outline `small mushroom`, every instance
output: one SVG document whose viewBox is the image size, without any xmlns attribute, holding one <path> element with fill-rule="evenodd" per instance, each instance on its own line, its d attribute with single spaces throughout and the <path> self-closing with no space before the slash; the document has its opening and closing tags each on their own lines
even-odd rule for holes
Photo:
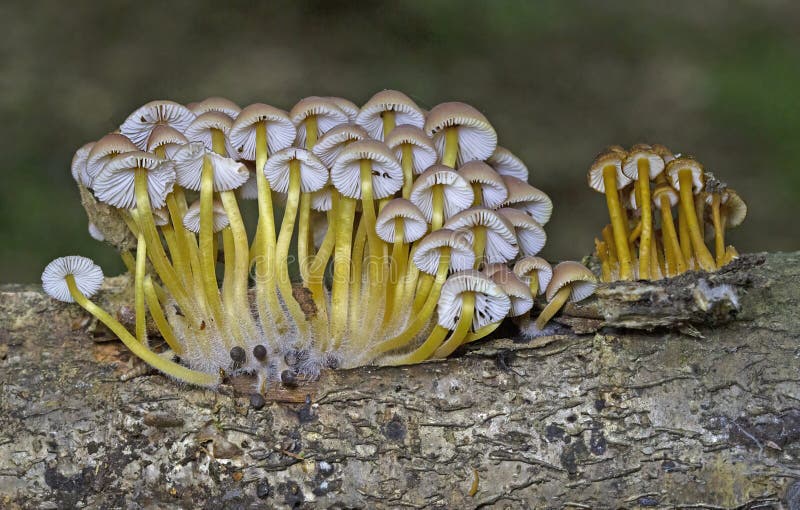
<svg viewBox="0 0 800 510">
<path fill-rule="evenodd" d="M 514 227 L 518 241 L 519 249 L 522 255 L 527 256 L 533 256 L 538 254 L 545 246 L 547 239 L 546 233 L 543 227 L 531 217 L 518 209 L 508 208 L 502 208 L 497 211 Z"/>
<path fill-rule="evenodd" d="M 693 158 L 687 156 L 683 156 L 668 163 L 665 172 L 672 185 L 680 194 L 679 206 L 688 227 L 693 254 L 701 269 L 713 272 L 716 268 L 716 264 L 711 254 L 705 245 L 702 233 L 701 234 L 694 204 L 694 194 L 700 192 L 703 188 L 703 169 L 701 164 Z"/>
<path fill-rule="evenodd" d="M 650 182 L 663 172 L 665 165 L 663 159 L 649 145 L 643 144 L 633 145 L 623 163 L 622 171 L 627 177 L 635 182 L 636 191 L 634 195 L 638 195 L 641 212 L 641 227 L 639 257 L 639 279 L 651 279 L 651 252 L 653 224 L 650 191 Z"/>
<path fill-rule="evenodd" d="M 541 331 L 552 317 L 568 302 L 578 302 L 593 294 L 597 285 L 595 276 L 584 266 L 576 262 L 566 261 L 558 264 L 553 270 L 553 275 L 546 291 L 547 304 L 535 321 L 536 327 Z"/>
<path fill-rule="evenodd" d="M 420 175 L 412 186 L 410 199 L 422 212 L 431 226 L 431 230 L 437 230 L 442 227 L 445 220 L 470 207 L 474 199 L 472 188 L 468 182 L 459 174 L 450 168 L 443 165 L 433 165 Z"/>
<path fill-rule="evenodd" d="M 325 98 L 316 96 L 310 96 L 299 101 L 289 112 L 289 116 L 297 129 L 297 135 L 295 141 L 296 146 L 311 149 L 316 143 L 319 137 L 338 125 L 349 122 L 348 115 L 333 102 Z"/>
<path fill-rule="evenodd" d="M 528 284 L 531 293 L 534 298 L 539 294 L 544 293 L 552 278 L 553 272 L 551 265 L 544 259 L 540 257 L 526 256 L 515 263 L 513 270 L 516 275 L 524 282 Z"/>
<path fill-rule="evenodd" d="M 406 199 L 410 198 L 414 175 L 418 175 L 422 173 L 437 161 L 438 155 L 431 139 L 422 129 L 409 125 L 397 125 L 385 139 L 385 143 L 395 154 L 396 158 L 400 161 L 404 176 L 403 180 L 402 197 Z"/>
<path fill-rule="evenodd" d="M 443 165 L 454 168 L 472 160 L 486 160 L 493 154 L 497 146 L 497 135 L 494 129 L 485 116 L 473 107 L 461 102 L 450 102 L 437 105 L 428 114 L 424 127 L 425 133 L 432 137 Z"/>
<path fill-rule="evenodd" d="M 498 212 L 482 207 L 474 207 L 456 214 L 445 223 L 444 228 L 456 231 L 470 231 L 474 240 L 475 269 L 479 268 L 484 261 L 488 263 L 505 263 L 515 258 L 519 252 L 514 227 Z"/>
<path fill-rule="evenodd" d="M 148 103 L 139 108 L 129 115 L 120 127 L 120 133 L 128 138 L 141 150 L 145 150 L 148 139 L 153 129 L 159 125 L 169 125 L 183 134 L 195 119 L 196 115 L 184 106 L 173 101 L 165 100 L 156 100 Z"/>
<path fill-rule="evenodd" d="M 194 103 L 187 107 L 196 115 L 198 116 L 211 111 L 225 114 L 233 120 L 235 120 L 242 110 L 241 107 L 229 99 L 221 97 L 210 97 L 201 101 Z"/>
<path fill-rule="evenodd" d="M 516 156 L 509 150 L 501 146 L 497 146 L 494 153 L 490 156 L 486 162 L 499 174 L 505 176 L 513 177 L 521 180 L 527 182 L 529 178 L 529 172 L 527 167 L 521 159 Z"/>
<path fill-rule="evenodd" d="M 501 206 L 508 197 L 508 190 L 503 180 L 499 174 L 493 170 L 491 166 L 481 161 L 472 161 L 463 165 L 458 169 L 458 173 L 468 181 L 472 186 L 474 195 L 473 206 L 484 206 L 491 209 L 495 209 Z"/>
<path fill-rule="evenodd" d="M 524 211 L 540 224 L 543 226 L 547 224 L 551 217 L 553 209 L 553 205 L 551 200 L 547 194 L 525 182 L 513 177 L 507 176 L 503 176 L 503 181 L 508 191 L 508 195 L 503 204 L 504 207 L 510 207 Z"/>
<path fill-rule="evenodd" d="M 676 191 L 666 183 L 655 188 L 652 198 L 654 203 L 658 206 L 661 214 L 661 220 L 662 242 L 665 252 L 667 275 L 672 276 L 685 272 L 687 267 L 677 235 L 672 215 L 671 208 L 678 204 L 679 197 Z"/>
<path fill-rule="evenodd" d="M 421 129 L 425 123 L 425 115 L 415 102 L 403 93 L 395 90 L 384 90 L 375 94 L 362 106 L 356 119 L 356 123 L 364 127 L 371 137 L 383 141 L 397 125 L 410 125 Z"/>
</svg>

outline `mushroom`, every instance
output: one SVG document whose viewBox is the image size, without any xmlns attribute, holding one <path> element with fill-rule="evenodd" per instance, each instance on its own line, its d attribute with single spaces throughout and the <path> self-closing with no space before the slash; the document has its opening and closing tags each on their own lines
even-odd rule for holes
<svg viewBox="0 0 800 510">
<path fill-rule="evenodd" d="M 525 256 L 532 256 L 538 254 L 545 246 L 547 239 L 546 233 L 543 227 L 531 217 L 522 211 L 511 208 L 502 208 L 497 211 L 514 227 L 518 242 L 520 252 Z"/>
<path fill-rule="evenodd" d="M 515 258 L 519 251 L 514 227 L 498 212 L 482 207 L 474 207 L 456 214 L 445 223 L 444 228 L 456 231 L 470 231 L 474 240 L 475 265 L 474 269 L 478 269 L 484 261 L 488 263 L 505 263 Z"/>
<path fill-rule="evenodd" d="M 685 272 L 687 267 L 677 235 L 672 215 L 671 208 L 677 204 L 679 200 L 679 196 L 675 190 L 666 183 L 655 188 L 652 198 L 654 203 L 659 207 L 661 215 L 661 220 L 662 242 L 664 246 L 665 255 L 667 262 L 666 267 L 668 276 L 672 276 Z"/>
<path fill-rule="evenodd" d="M 326 96 L 322 98 L 332 103 L 342 110 L 346 115 L 349 123 L 355 123 L 358 114 L 360 109 L 356 104 L 349 100 L 341 97 L 333 96 Z"/>
<path fill-rule="evenodd" d="M 522 210 L 543 226 L 547 224 L 551 217 L 553 209 L 553 205 L 551 200 L 547 194 L 525 182 L 514 177 L 502 176 L 503 181 L 508 191 L 508 195 L 503 204 L 504 207 L 510 207 Z"/>
<path fill-rule="evenodd" d="M 622 160 L 624 156 L 614 150 L 607 150 L 595 158 L 588 173 L 588 183 L 591 188 L 605 195 L 611 223 L 614 245 L 620 268 L 620 279 L 629 280 L 633 278 L 630 249 L 628 244 L 626 218 L 625 214 L 620 203 L 619 191 L 632 181 L 622 172 Z"/>
<path fill-rule="evenodd" d="M 550 319 L 568 302 L 578 302 L 593 294 L 597 285 L 595 276 L 586 267 L 579 263 L 570 261 L 566 261 L 554 266 L 552 278 L 546 291 L 547 304 L 535 321 L 536 327 L 541 331 Z"/>
<path fill-rule="evenodd" d="M 438 158 L 432 139 L 421 129 L 411 125 L 398 125 L 385 138 L 385 142 L 390 149 L 394 151 L 396 157 L 401 163 L 404 178 L 403 180 L 402 197 L 406 199 L 410 198 L 414 175 L 418 175 L 422 173 L 436 162 Z"/>
<path fill-rule="evenodd" d="M 474 108 L 464 103 L 456 102 L 449 102 L 437 105 L 428 114 L 424 127 L 425 132 L 433 138 L 435 146 L 441 158 L 442 164 L 451 168 L 473 160 L 487 160 L 494 152 L 497 145 L 497 135 L 494 129 L 484 115 Z"/>
<path fill-rule="evenodd" d="M 241 107 L 229 99 L 221 97 L 210 97 L 201 101 L 194 103 L 187 107 L 196 115 L 198 116 L 208 112 L 217 112 L 225 114 L 233 120 L 235 120 L 242 110 Z"/>
<path fill-rule="evenodd" d="M 41 278 L 44 291 L 53 298 L 70 303 L 75 302 L 115 333 L 131 352 L 156 369 L 183 382 L 200 386 L 215 386 L 218 382 L 217 376 L 189 369 L 154 353 L 147 346 L 136 339 L 114 318 L 90 299 L 101 287 L 104 279 L 103 270 L 90 259 L 79 256 L 68 256 L 56 259 L 48 264 L 44 270 Z"/>
<path fill-rule="evenodd" d="M 421 129 L 425 123 L 425 117 L 422 111 L 413 100 L 403 93 L 395 90 L 384 90 L 375 94 L 362 106 L 356 119 L 356 123 L 364 127 L 370 136 L 378 140 L 384 140 L 389 135 L 396 125 L 411 125 Z"/>
<path fill-rule="evenodd" d="M 686 156 L 682 156 L 668 163 L 665 172 L 673 187 L 678 191 L 680 196 L 679 205 L 688 228 L 693 253 L 700 268 L 706 271 L 715 271 L 716 263 L 704 243 L 703 235 L 701 233 L 694 205 L 694 193 L 698 192 L 703 189 L 703 169 L 701 164 L 693 158 Z"/>
<path fill-rule="evenodd" d="M 349 121 L 347 114 L 329 100 L 318 96 L 312 96 L 300 100 L 290 111 L 289 115 L 297 130 L 296 145 L 310 149 L 315 145 L 319 137 L 334 127 Z"/>
<path fill-rule="evenodd" d="M 123 135 L 116 133 L 112 133 L 103 137 L 95 143 L 87 156 L 85 181 L 88 181 L 88 186 L 92 187 L 93 183 L 97 176 L 103 169 L 108 162 L 120 154 L 138 150 L 135 144 Z"/>
<path fill-rule="evenodd" d="M 639 247 L 639 279 L 651 279 L 651 249 L 653 224 L 650 191 L 650 181 L 654 179 L 664 171 L 665 164 L 663 160 L 648 144 L 638 144 L 631 147 L 624 161 L 622 170 L 625 175 L 636 183 L 636 193 L 640 197 L 637 202 L 641 207 L 641 230 Z"/>
<path fill-rule="evenodd" d="M 314 146 L 312 151 L 328 168 L 332 168 L 336 160 L 342 149 L 352 142 L 371 138 L 364 128 L 356 124 L 340 124 L 322 135 Z"/>
<path fill-rule="evenodd" d="M 491 209 L 495 209 L 501 206 L 508 196 L 508 190 L 501 176 L 487 164 L 481 161 L 473 161 L 463 164 L 457 172 L 471 184 L 474 193 L 473 206 L 484 206 Z"/>
<path fill-rule="evenodd" d="M 553 272 L 551 265 L 544 259 L 540 257 L 526 256 L 517 261 L 514 266 L 513 271 L 523 282 L 527 283 L 531 293 L 534 298 L 539 294 L 544 293 L 552 278 Z"/>
<path fill-rule="evenodd" d="M 718 207 L 718 212 L 715 212 L 712 204 L 712 214 L 719 216 L 719 219 L 715 220 L 715 242 L 718 255 L 718 264 L 721 268 L 735 258 L 738 258 L 738 254 L 733 246 L 728 246 L 721 250 L 723 255 L 719 256 L 720 249 L 724 244 L 724 233 L 727 228 L 733 228 L 738 226 L 745 220 L 747 213 L 747 206 L 740 196 L 735 190 L 728 188 L 725 193 L 725 200 L 720 200 L 721 204 Z"/>
<path fill-rule="evenodd" d="M 80 147 L 75 153 L 71 162 L 71 174 L 74 180 L 86 187 L 91 187 L 91 180 L 87 172 L 87 163 L 89 155 L 96 142 L 89 142 Z"/>
<path fill-rule="evenodd" d="M 148 103 L 139 108 L 129 115 L 120 127 L 120 133 L 128 138 L 141 150 L 146 149 L 146 144 L 152 130 L 159 125 L 169 125 L 183 134 L 196 117 L 188 108 L 173 101 L 163 100 L 156 100 Z"/>
<path fill-rule="evenodd" d="M 426 219 L 431 225 L 431 230 L 438 230 L 447 219 L 471 206 L 474 196 L 471 186 L 460 174 L 448 167 L 436 164 L 430 167 L 417 178 L 412 187 L 409 199 L 421 210 Z"/>
<path fill-rule="evenodd" d="M 499 174 L 505 176 L 513 177 L 521 180 L 527 182 L 529 178 L 529 172 L 527 167 L 521 159 L 516 156 L 509 150 L 501 146 L 497 146 L 493 154 L 485 161 Z"/>
</svg>

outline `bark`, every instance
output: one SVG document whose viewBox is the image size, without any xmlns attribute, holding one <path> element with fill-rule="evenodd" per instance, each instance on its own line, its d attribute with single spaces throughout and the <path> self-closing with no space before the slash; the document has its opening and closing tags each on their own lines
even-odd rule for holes
<svg viewBox="0 0 800 510">
<path fill-rule="evenodd" d="M 589 303 L 571 307 L 547 336 L 481 341 L 450 360 L 400 368 L 364 368 L 331 372 L 301 388 L 271 390 L 266 404 L 237 391 L 248 383 L 240 380 L 216 393 L 179 386 L 157 374 L 120 381 L 120 374 L 137 368 L 122 345 L 91 323 L 77 307 L 59 304 L 43 296 L 36 286 L 7 285 L 0 288 L 0 508 L 174 508 L 393 507 L 474 508 L 800 508 L 800 373 L 800 306 L 800 253 L 746 256 L 734 266 L 714 275 L 689 274 L 663 283 L 605 285 Z M 125 320 L 131 300 L 125 277 L 109 280 L 100 300 Z"/>
</svg>

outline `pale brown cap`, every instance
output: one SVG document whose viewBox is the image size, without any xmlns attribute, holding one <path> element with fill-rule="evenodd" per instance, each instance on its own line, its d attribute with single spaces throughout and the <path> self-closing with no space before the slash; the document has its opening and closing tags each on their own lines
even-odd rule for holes
<svg viewBox="0 0 800 510">
<path fill-rule="evenodd" d="M 547 194 L 525 182 L 513 177 L 503 176 L 503 180 L 508 190 L 508 196 L 503 205 L 507 207 L 511 207 L 522 210 L 543 226 L 547 224 L 551 217 L 553 209 L 553 205 L 551 200 Z"/>
<path fill-rule="evenodd" d="M 384 140 L 382 113 L 388 111 L 394 112 L 396 124 L 410 125 L 420 128 L 424 126 L 425 116 L 415 102 L 402 92 L 394 90 L 384 90 L 375 94 L 362 106 L 356 119 L 356 123 L 362 126 L 374 139 Z"/>
<path fill-rule="evenodd" d="M 150 153 L 139 151 L 133 151 L 118 156 L 108 162 L 93 183 L 95 196 L 100 201 L 118 208 L 131 209 L 136 206 L 135 185 L 135 171 L 140 168 L 147 170 L 147 186 L 151 208 L 156 209 L 164 206 L 167 194 L 171 192 L 176 178 L 173 162 L 158 157 Z"/>
<path fill-rule="evenodd" d="M 459 143 L 456 166 L 474 160 L 486 160 L 493 154 L 497 146 L 497 135 L 495 130 L 484 115 L 472 106 L 459 102 L 449 102 L 437 105 L 429 112 L 424 127 L 425 132 L 432 137 L 440 157 L 444 155 L 445 143 L 445 130 L 449 127 L 458 127 L 458 137 Z"/>
<path fill-rule="evenodd" d="M 545 246 L 547 238 L 544 228 L 530 216 L 524 212 L 520 210 L 512 208 L 502 208 L 497 211 L 514 227 L 521 253 L 526 256 L 532 256 L 538 254 Z"/>
<path fill-rule="evenodd" d="M 463 294 L 469 292 L 475 294 L 475 302 L 472 325 L 472 330 L 477 330 L 487 325 L 501 321 L 507 316 L 511 306 L 510 299 L 499 285 L 478 271 L 472 270 L 465 270 L 450 275 L 442 288 L 437 307 L 437 321 L 440 326 L 454 330 L 462 314 L 463 302 Z"/>
<path fill-rule="evenodd" d="M 539 294 L 543 294 L 548 286 L 552 278 L 553 270 L 551 266 L 544 258 L 528 256 L 518 260 L 514 266 L 513 270 L 521 280 L 527 284 L 530 284 L 530 278 L 536 277 L 538 281 Z"/>
<path fill-rule="evenodd" d="M 442 248 L 446 247 L 450 248 L 450 271 L 456 271 L 468 269 L 473 267 L 475 259 L 472 245 L 473 241 L 471 233 L 465 232 L 457 232 L 444 228 L 430 233 L 417 242 L 413 257 L 414 263 L 420 271 L 432 275 L 436 274 L 440 261 Z"/>
<path fill-rule="evenodd" d="M 326 96 L 323 98 L 335 104 L 338 107 L 347 115 L 349 123 L 355 123 L 358 114 L 360 109 L 357 105 L 348 99 L 336 96 Z"/>
<path fill-rule="evenodd" d="M 431 222 L 433 209 L 432 205 L 433 197 L 433 187 L 440 184 L 443 188 L 444 200 L 444 216 L 445 220 L 470 207 L 474 198 L 472 188 L 464 178 L 454 170 L 446 166 L 437 164 L 430 167 L 417 178 L 412 186 L 410 199 L 422 212 L 425 216 L 427 221 Z"/>
<path fill-rule="evenodd" d="M 593 294 L 597 286 L 597 282 L 596 278 L 592 272 L 582 264 L 570 261 L 560 263 L 553 268 L 553 275 L 546 291 L 546 297 L 548 301 L 551 301 L 557 292 L 564 287 L 569 286 L 571 291 L 567 302 L 578 302 L 588 297 Z"/>
<path fill-rule="evenodd" d="M 241 107 L 229 99 L 221 97 L 210 97 L 198 102 L 191 103 L 191 107 L 187 106 L 194 114 L 198 116 L 210 111 L 219 112 L 225 114 L 233 120 L 235 120 L 241 111 Z"/>
<path fill-rule="evenodd" d="M 673 160 L 666 165 L 666 175 L 674 189 L 680 190 L 679 173 L 684 170 L 691 170 L 692 180 L 693 193 L 698 193 L 703 190 L 704 182 L 704 173 L 702 164 L 691 156 L 682 156 Z"/>
<path fill-rule="evenodd" d="M 660 155 L 649 145 L 645 144 L 635 144 L 628 152 L 628 156 L 624 159 L 622 170 L 625 175 L 630 179 L 635 181 L 639 179 L 638 164 L 640 160 L 646 160 L 649 164 L 649 178 L 653 180 L 664 171 L 665 165 L 664 161 Z"/>
<path fill-rule="evenodd" d="M 412 154 L 412 170 L 417 176 L 436 163 L 438 156 L 432 140 L 422 129 L 409 125 L 397 125 L 386 138 L 385 142 L 389 148 L 393 150 L 398 161 L 402 160 L 403 145 L 410 146 Z"/>
<path fill-rule="evenodd" d="M 341 124 L 331 129 L 322 136 L 313 147 L 312 151 L 328 168 L 332 168 L 336 159 L 346 145 L 352 142 L 370 138 L 367 132 L 360 126 L 356 124 L 348 123 L 346 124 Z"/>
<path fill-rule="evenodd" d="M 482 202 L 486 207 L 494 209 L 503 204 L 508 197 L 508 190 L 501 176 L 490 166 L 486 163 L 481 161 L 473 161 L 463 164 L 457 171 L 471 184 L 478 184 L 481 191 Z"/>
<path fill-rule="evenodd" d="M 734 190 L 728 188 L 728 199 L 724 207 L 727 217 L 727 227 L 737 227 L 743 222 L 747 214 L 747 205 L 738 193 Z"/>
<path fill-rule="evenodd" d="M 487 263 L 504 263 L 514 259 L 519 251 L 514 227 L 501 215 L 496 211 L 483 207 L 473 207 L 455 215 L 445 222 L 444 227 L 455 231 L 467 230 L 472 231 L 476 227 L 484 227 L 486 234 L 485 258 Z"/>
<path fill-rule="evenodd" d="M 401 198 L 396 198 L 389 201 L 382 209 L 377 216 L 375 228 L 378 235 L 381 239 L 390 244 L 395 242 L 395 231 L 398 220 L 403 222 L 403 243 L 412 243 L 423 237 L 427 233 L 428 225 L 424 217 L 417 207 L 409 201 Z"/>
<path fill-rule="evenodd" d="M 75 153 L 71 161 L 71 175 L 75 181 L 87 187 L 90 187 L 92 181 L 87 172 L 87 164 L 89 155 L 96 142 L 88 142 L 79 148 Z"/>
<path fill-rule="evenodd" d="M 120 127 L 120 133 L 126 136 L 141 150 L 146 149 L 146 144 L 151 132 L 157 125 L 166 124 L 181 132 L 185 131 L 195 118 L 195 114 L 184 106 L 173 101 L 165 100 L 158 100 L 147 103 L 130 114 Z"/>
<path fill-rule="evenodd" d="M 317 96 L 311 96 L 300 100 L 290 111 L 289 115 L 297 130 L 297 134 L 295 144 L 304 148 L 306 141 L 306 133 L 305 120 L 312 115 L 316 117 L 318 134 L 321 136 L 337 125 L 349 122 L 348 115 L 331 101 L 325 98 Z"/>
<path fill-rule="evenodd" d="M 505 294 L 510 298 L 510 309 L 508 313 L 508 317 L 517 317 L 526 314 L 532 309 L 534 302 L 534 296 L 532 296 L 529 286 L 522 282 L 515 273 L 510 270 L 505 266 L 501 266 L 490 275 L 491 280 L 500 285 Z"/>
<path fill-rule="evenodd" d="M 679 195 L 671 186 L 667 185 L 663 185 L 655 188 L 652 194 L 653 203 L 657 206 L 660 206 L 661 196 L 666 196 L 669 200 L 671 206 L 676 206 L 679 200 Z"/>
<path fill-rule="evenodd" d="M 267 152 L 271 154 L 292 146 L 296 136 L 296 129 L 287 112 L 281 109 L 261 103 L 254 103 L 244 108 L 238 115 L 230 128 L 229 141 L 234 157 L 239 159 L 256 160 L 256 125 L 261 122 L 266 123 Z"/>
<path fill-rule="evenodd" d="M 229 136 L 233 122 L 233 120 L 224 113 L 213 111 L 209 111 L 198 116 L 187 128 L 184 133 L 187 139 L 192 142 L 202 142 L 207 149 L 211 151 L 213 147 L 212 140 L 212 131 L 216 129 L 220 131 L 224 134 L 227 154 L 224 156 L 237 157 L 236 152 L 231 146 Z"/>
<path fill-rule="evenodd" d="M 264 168 L 264 173 L 272 189 L 281 193 L 287 192 L 289 187 L 290 163 L 295 160 L 299 163 L 301 180 L 301 191 L 306 194 L 322 189 L 328 181 L 329 176 L 327 167 L 310 151 L 294 147 L 290 147 L 274 154 L 267 161 Z"/>
<path fill-rule="evenodd" d="M 91 185 L 107 163 L 116 156 L 120 154 L 138 150 L 135 144 L 129 140 L 126 136 L 116 133 L 111 133 L 106 135 L 96 142 L 87 156 L 86 165 L 86 177 Z"/>
<path fill-rule="evenodd" d="M 597 191 L 603 193 L 605 192 L 605 185 L 603 177 L 603 169 L 609 166 L 613 166 L 616 171 L 616 175 L 617 189 L 622 189 L 631 182 L 631 179 L 622 172 L 622 164 L 623 156 L 619 152 L 612 150 L 607 150 L 597 156 L 593 162 L 587 175 L 589 187 Z"/>
<path fill-rule="evenodd" d="M 345 196 L 352 198 L 360 199 L 362 195 L 362 186 L 360 164 L 361 160 L 369 160 L 372 168 L 372 178 L 373 198 L 378 199 L 390 197 L 402 188 L 403 180 L 402 168 L 391 150 L 382 142 L 375 140 L 362 140 L 353 142 L 342 149 L 331 170 L 331 180 L 337 190 Z"/>
<path fill-rule="evenodd" d="M 529 178 L 529 170 L 523 161 L 506 148 L 497 145 L 494 153 L 488 158 L 487 163 L 499 174 L 513 177 L 527 182 Z"/>
</svg>

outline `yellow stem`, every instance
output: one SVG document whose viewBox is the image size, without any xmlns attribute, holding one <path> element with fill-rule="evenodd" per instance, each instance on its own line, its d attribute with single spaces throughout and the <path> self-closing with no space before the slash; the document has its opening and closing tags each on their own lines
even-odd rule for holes
<svg viewBox="0 0 800 510">
<path fill-rule="evenodd" d="M 383 304 L 384 287 L 383 274 L 383 241 L 379 238 L 375 229 L 376 220 L 372 186 L 372 166 L 370 160 L 362 159 L 360 163 L 361 190 L 362 202 L 362 216 L 365 221 L 365 225 L 369 249 L 368 268 L 368 294 L 364 328 L 370 330 Z M 359 338 L 366 339 L 367 335 L 359 335 Z"/>
<path fill-rule="evenodd" d="M 236 337 L 241 340 L 240 332 L 238 326 L 239 320 L 237 308 L 237 298 L 235 284 L 235 270 L 237 251 L 236 244 L 232 233 L 232 229 L 228 226 L 222 230 L 224 262 L 224 269 L 222 287 L 222 301 L 223 307 L 226 317 L 226 325 L 229 330 L 233 330 Z M 227 349 L 233 348 L 234 344 L 229 341 L 230 335 L 223 335 Z"/>
<path fill-rule="evenodd" d="M 724 231 L 722 224 L 720 213 L 720 206 L 721 198 L 719 193 L 712 193 L 712 219 L 715 235 L 715 245 L 716 263 L 718 267 L 722 267 L 725 256 Z"/>
<path fill-rule="evenodd" d="M 316 115 L 310 115 L 305 119 L 306 135 L 306 149 L 311 150 L 316 144 L 318 137 L 318 123 Z"/>
<path fill-rule="evenodd" d="M 455 168 L 459 148 L 458 127 L 447 127 L 445 130 L 445 148 L 442 160 L 443 164 L 451 168 Z"/>
<path fill-rule="evenodd" d="M 462 345 L 468 343 L 476 341 L 481 339 L 495 331 L 502 323 L 504 321 L 499 321 L 485 326 L 472 333 L 468 334 L 462 343 Z"/>
<path fill-rule="evenodd" d="M 332 316 L 331 323 L 332 335 L 336 347 L 340 346 L 345 333 L 348 314 L 348 294 L 350 279 L 350 263 L 351 247 L 356 200 L 348 197 L 341 196 L 339 202 L 334 255 L 334 267 L 332 287 Z"/>
<path fill-rule="evenodd" d="M 536 327 L 540 330 L 543 330 L 545 326 L 554 315 L 563 307 L 570 295 L 571 291 L 570 286 L 568 285 L 559 289 L 551 301 L 550 300 L 537 318 L 535 322 Z"/>
<path fill-rule="evenodd" d="M 351 331 L 356 331 L 363 320 L 361 313 L 362 295 L 363 264 L 365 260 L 366 240 L 366 221 L 362 215 L 359 221 L 352 248 L 352 265 L 350 273 L 350 287 L 349 322 Z"/>
<path fill-rule="evenodd" d="M 471 183 L 472 188 L 474 197 L 472 205 L 473 207 L 477 207 L 482 205 L 482 189 L 480 183 Z"/>
<path fill-rule="evenodd" d="M 402 152 L 401 165 L 403 172 L 403 179 L 402 197 L 406 199 L 410 199 L 411 190 L 413 183 L 413 146 L 410 144 L 402 144 Z"/>
<path fill-rule="evenodd" d="M 663 240 L 668 261 L 668 271 L 671 276 L 685 272 L 687 268 L 686 264 L 678 238 L 673 220 L 669 198 L 665 196 L 660 196 L 660 204 L 662 231 Z"/>
<path fill-rule="evenodd" d="M 432 211 L 431 232 L 442 228 L 444 221 L 444 191 L 442 185 L 437 184 L 432 187 Z"/>
<path fill-rule="evenodd" d="M 716 263 L 705 245 L 704 240 L 699 227 L 695 210 L 692 189 L 692 174 L 690 169 L 683 169 L 678 172 L 680 188 L 680 206 L 684 213 L 685 219 L 688 225 L 692 248 L 700 268 L 706 271 L 712 272 L 716 270 Z"/>
<path fill-rule="evenodd" d="M 608 165 L 603 170 L 603 177 L 605 189 L 605 193 L 616 251 L 620 266 L 620 280 L 632 280 L 632 275 L 631 258 L 628 241 L 626 233 L 627 228 L 625 224 L 626 219 L 619 200 L 619 193 L 617 188 L 616 167 L 612 165 Z"/>
<path fill-rule="evenodd" d="M 652 213 L 650 191 L 650 168 L 649 161 L 645 158 L 640 158 L 637 163 L 638 167 L 638 178 L 636 182 L 639 190 L 639 206 L 641 210 L 641 222 L 642 226 L 641 235 L 641 239 L 639 245 L 639 278 L 646 280 L 651 279 L 651 260 L 650 256 L 652 233 Z"/>
<path fill-rule="evenodd" d="M 144 291 L 150 313 L 162 337 L 173 351 L 178 355 L 182 355 L 184 351 L 182 346 L 175 335 L 173 330 L 163 313 L 152 279 L 146 275 L 144 283 Z"/>
<path fill-rule="evenodd" d="M 450 330 L 437 324 L 433 329 L 427 338 L 420 347 L 410 353 L 391 361 L 391 365 L 402 365 L 419 363 L 429 358 L 438 347 L 442 344 Z"/>
<path fill-rule="evenodd" d="M 123 262 L 127 270 L 131 273 L 135 274 L 136 268 L 135 270 L 136 263 L 135 259 L 129 250 L 125 250 L 120 253 Z"/>
<path fill-rule="evenodd" d="M 224 328 L 222 308 L 216 274 L 216 266 L 217 252 L 214 245 L 213 216 L 213 168 L 207 156 L 203 162 L 201 178 L 200 203 L 199 260 L 202 265 L 203 288 L 206 302 L 208 304 L 210 313 L 219 331 Z"/>
<path fill-rule="evenodd" d="M 395 111 L 388 110 L 381 113 L 383 128 L 383 141 L 391 132 L 395 126 Z"/>
<path fill-rule="evenodd" d="M 471 292 L 462 293 L 462 308 L 460 317 L 456 328 L 451 335 L 434 353 L 432 357 L 439 359 L 446 358 L 462 344 L 472 326 L 475 304 L 475 294 Z"/>
<path fill-rule="evenodd" d="M 387 303 L 383 320 L 384 325 L 389 324 L 394 315 L 395 307 L 400 301 L 402 297 L 402 291 L 404 287 L 404 280 L 406 269 L 407 252 L 408 246 L 404 241 L 404 219 L 398 218 L 395 224 L 395 234 L 389 266 L 389 279 L 386 286 L 386 297 Z"/>
<path fill-rule="evenodd" d="M 137 249 L 135 269 L 135 331 L 137 340 L 145 345 L 147 341 L 144 283 L 146 265 L 147 247 L 145 238 L 141 230 L 137 240 Z"/>
<path fill-rule="evenodd" d="M 486 226 L 475 226 L 473 229 L 474 241 L 474 245 L 473 247 L 475 256 L 474 269 L 479 269 L 484 263 L 487 238 Z"/>
<path fill-rule="evenodd" d="M 297 247 L 298 251 L 298 263 L 301 276 L 305 286 L 308 287 L 309 275 L 309 267 L 311 263 L 310 246 L 311 200 L 311 193 L 301 193 L 299 206 L 298 235 Z"/>
<path fill-rule="evenodd" d="M 78 288 L 72 275 L 67 275 L 66 280 L 69 290 L 73 298 L 77 303 L 111 330 L 126 346 L 132 353 L 156 369 L 183 382 L 200 386 L 215 386 L 218 382 L 218 375 L 210 374 L 189 369 L 162 357 L 150 350 L 143 344 L 137 341 L 119 322 L 97 305 L 82 294 Z"/>
<path fill-rule="evenodd" d="M 616 246 L 613 238 L 612 229 L 610 224 L 607 224 L 602 230 L 602 236 L 607 248 L 609 256 L 609 262 L 613 269 L 617 268 L 618 263 L 618 259 L 616 250 Z"/>
</svg>

